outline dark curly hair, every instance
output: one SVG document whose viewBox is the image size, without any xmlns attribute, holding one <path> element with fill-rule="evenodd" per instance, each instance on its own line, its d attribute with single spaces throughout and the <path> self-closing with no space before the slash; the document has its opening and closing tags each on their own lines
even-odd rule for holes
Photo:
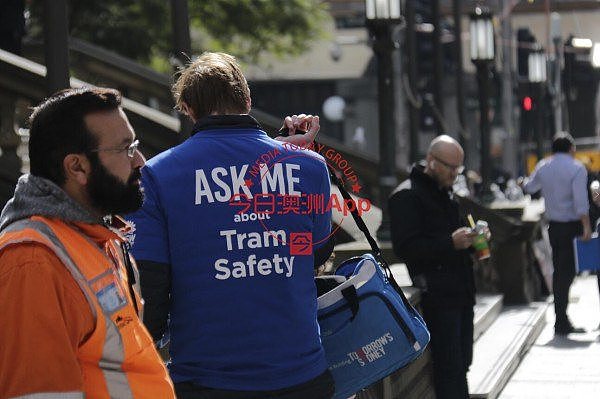
<svg viewBox="0 0 600 399">
<path fill-rule="evenodd" d="M 121 94 L 116 90 L 107 88 L 85 87 L 76 89 L 65 89 L 54 94 L 35 107 L 29 119 L 30 125 L 29 153 L 31 174 L 49 179 L 61 187 L 65 181 L 63 161 L 68 154 L 86 152 L 93 148 L 97 145 L 97 140 L 88 129 L 84 117 L 92 112 L 117 110 L 121 103 Z"/>
</svg>

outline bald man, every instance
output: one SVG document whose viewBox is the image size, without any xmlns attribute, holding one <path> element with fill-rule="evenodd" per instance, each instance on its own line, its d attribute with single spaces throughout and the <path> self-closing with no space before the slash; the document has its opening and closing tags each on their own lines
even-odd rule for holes
<svg viewBox="0 0 600 399">
<path fill-rule="evenodd" d="M 425 160 L 413 166 L 410 177 L 396 188 L 389 200 L 393 249 L 397 256 L 406 263 L 415 286 L 423 289 L 422 304 L 424 316 L 431 334 L 431 343 L 434 371 L 435 394 L 438 399 L 468 398 L 467 372 L 472 361 L 473 333 L 473 306 L 475 302 L 475 290 L 472 263 L 469 250 L 475 236 L 460 217 L 458 203 L 453 199 L 452 186 L 458 174 L 463 172 L 464 151 L 457 141 L 443 134 L 432 141 Z"/>
</svg>

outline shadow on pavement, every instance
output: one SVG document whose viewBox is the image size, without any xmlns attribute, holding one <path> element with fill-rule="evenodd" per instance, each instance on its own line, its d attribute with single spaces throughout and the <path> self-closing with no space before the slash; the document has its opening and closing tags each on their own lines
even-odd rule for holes
<svg viewBox="0 0 600 399">
<path fill-rule="evenodd" d="M 552 340 L 548 341 L 547 343 L 541 346 L 551 346 L 557 348 L 563 348 L 567 349 L 572 348 L 582 348 L 590 346 L 597 341 L 597 337 L 593 339 L 580 339 L 576 340 L 563 336 L 554 336 Z"/>
</svg>

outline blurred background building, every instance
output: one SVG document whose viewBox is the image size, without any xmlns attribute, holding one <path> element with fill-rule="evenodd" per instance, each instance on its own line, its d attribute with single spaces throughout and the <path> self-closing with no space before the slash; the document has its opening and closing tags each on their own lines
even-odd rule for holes
<svg viewBox="0 0 600 399">
<path fill-rule="evenodd" d="M 254 5 L 228 0 L 210 2 L 188 1 L 45 0 L 3 0 L 0 4 L 2 26 L 2 48 L 13 54 L 21 54 L 26 61 L 14 59 L 6 52 L 0 59 L 0 83 L 2 90 L 3 159 L 11 159 L 1 180 L 7 196 L 18 173 L 12 153 L 18 128 L 26 141 L 25 118 L 28 106 L 47 94 L 51 76 L 58 86 L 68 84 L 68 77 L 118 88 L 135 104 L 130 112 L 143 131 L 146 152 L 149 156 L 184 138 L 186 129 L 174 111 L 169 89 L 173 71 L 188 58 L 205 50 L 230 51 L 242 60 L 253 94 L 254 112 L 266 126 L 275 127 L 283 115 L 304 112 L 322 115 L 321 140 L 343 153 L 361 176 L 365 195 L 377 201 L 377 166 L 380 157 L 377 58 L 373 52 L 374 38 L 365 24 L 365 0 L 261 2 Z M 431 137 L 444 132 L 459 139 L 467 151 L 466 167 L 479 172 L 482 163 L 490 166 L 490 179 L 525 174 L 537 155 L 546 154 L 550 137 L 556 130 L 569 130 L 592 161 L 592 169 L 600 169 L 600 156 L 596 155 L 599 131 L 598 70 L 592 61 L 600 62 L 600 23 L 600 1 L 491 0 L 487 1 L 443 0 L 399 1 L 402 16 L 391 35 L 396 47 L 392 53 L 395 106 L 388 111 L 393 115 L 395 166 L 399 179 L 411 163 L 421 158 Z M 471 62 L 469 21 L 476 5 L 485 6 L 493 17 L 495 57 L 489 64 L 488 132 L 481 134 L 480 99 L 475 64 Z M 541 53 L 545 75 L 542 83 L 529 76 L 529 57 Z M 42 70 L 26 62 L 48 66 L 47 83 Z M 68 43 L 68 52 L 58 51 Z"/>
</svg>

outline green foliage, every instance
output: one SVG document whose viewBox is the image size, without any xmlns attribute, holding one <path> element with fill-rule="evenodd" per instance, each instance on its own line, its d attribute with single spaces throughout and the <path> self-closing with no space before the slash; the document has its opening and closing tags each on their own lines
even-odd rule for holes
<svg viewBox="0 0 600 399">
<path fill-rule="evenodd" d="M 163 53 L 168 51 L 170 38 L 170 27 L 169 2 L 164 0 L 67 0 L 68 10 L 69 32 L 71 36 L 83 39 L 121 54 L 145 63 L 150 61 L 154 48 Z M 32 0 L 29 5 L 31 13 L 32 25 L 42 26 L 43 21 L 44 1 L 40 0 Z"/>
<path fill-rule="evenodd" d="M 213 0 L 209 1 L 194 0 L 190 2 L 190 12 L 194 28 L 202 32 L 204 39 L 200 44 L 203 49 L 218 50 L 234 54 L 248 62 L 257 62 L 264 51 L 281 56 L 301 54 L 308 48 L 311 42 L 323 35 L 323 26 L 329 17 L 325 3 L 317 0 Z"/>
<path fill-rule="evenodd" d="M 324 1 L 316 0 L 189 0 L 191 26 L 193 31 L 193 49 L 196 53 L 207 50 L 228 52 L 247 62 L 257 62 L 263 52 L 267 52 L 282 56 L 300 54 L 307 49 L 311 42 L 323 34 L 322 24 L 329 18 Z M 70 35 L 86 40 L 147 64 L 164 69 L 171 47 L 171 21 L 169 0 L 67 0 L 68 7 Z M 42 33 L 38 26 L 42 26 L 43 0 L 31 0 L 29 4 L 32 28 L 30 32 Z"/>
<path fill-rule="evenodd" d="M 158 53 L 154 53 L 151 57 L 147 65 L 148 66 L 158 72 L 170 75 L 173 73 L 173 67 L 169 61 L 169 60 L 164 54 Z"/>
</svg>

